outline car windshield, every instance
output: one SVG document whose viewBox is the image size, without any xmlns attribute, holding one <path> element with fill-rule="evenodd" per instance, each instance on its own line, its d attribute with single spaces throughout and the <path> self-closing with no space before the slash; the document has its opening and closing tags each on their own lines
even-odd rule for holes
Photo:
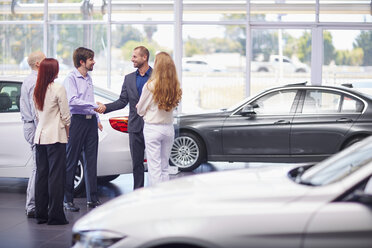
<svg viewBox="0 0 372 248">
<path fill-rule="evenodd" d="M 365 165 L 372 160 L 372 136 L 360 142 L 329 158 L 321 162 L 307 170 L 299 177 L 297 181 L 302 184 L 313 185 L 317 186 L 330 184 L 338 181 L 342 179 L 356 171 Z"/>
</svg>

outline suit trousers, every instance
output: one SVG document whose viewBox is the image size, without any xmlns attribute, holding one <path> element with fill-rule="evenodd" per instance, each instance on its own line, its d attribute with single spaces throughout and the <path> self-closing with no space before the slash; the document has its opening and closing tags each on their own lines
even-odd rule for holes
<svg viewBox="0 0 372 248">
<path fill-rule="evenodd" d="M 34 138 L 36 129 L 36 126 L 34 122 L 25 122 L 23 126 L 24 136 L 26 140 L 30 145 L 32 154 L 32 164 L 30 177 L 29 177 L 26 195 L 26 204 L 25 208 L 27 213 L 35 210 L 35 185 L 36 167 L 36 163 L 35 158 L 36 154 L 36 150 L 34 142 Z"/>
<path fill-rule="evenodd" d="M 98 142 L 98 129 L 96 116 L 94 114 L 91 119 L 87 119 L 86 115 L 72 114 L 69 134 L 69 140 L 67 146 L 67 157 L 66 176 L 65 193 L 64 202 L 73 202 L 74 181 L 76 169 L 78 164 L 79 159 L 82 154 L 84 176 L 87 201 L 90 202 L 94 202 L 98 201 L 97 188 L 97 164 Z"/>
<path fill-rule="evenodd" d="M 174 136 L 175 134 L 173 124 L 151 124 L 145 123 L 144 128 L 144 135 L 146 150 L 147 162 L 148 168 L 148 172 L 149 186 L 154 185 L 161 182 L 169 180 L 169 161 L 170 155 L 174 140 Z"/>
<path fill-rule="evenodd" d="M 48 222 L 48 224 L 66 224 L 67 221 L 63 209 L 63 199 L 65 179 L 66 157 L 66 144 L 60 143 L 54 143 L 56 144 L 40 145 L 36 145 L 36 162 L 37 168 L 36 175 L 35 194 L 36 216 L 37 220 L 40 221 Z"/>
<path fill-rule="evenodd" d="M 144 186 L 144 163 L 143 165 L 144 159 L 145 143 L 143 135 L 143 131 L 142 130 L 139 132 L 129 132 L 129 142 L 131 155 L 132 159 L 133 173 L 134 185 L 134 189 L 136 189 L 140 188 Z"/>
</svg>

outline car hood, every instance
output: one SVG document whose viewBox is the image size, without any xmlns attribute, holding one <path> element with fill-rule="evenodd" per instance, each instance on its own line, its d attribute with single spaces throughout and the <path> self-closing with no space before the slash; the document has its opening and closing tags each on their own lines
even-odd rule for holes
<svg viewBox="0 0 372 248">
<path fill-rule="evenodd" d="M 238 209 L 240 204 L 249 202 L 248 206 L 254 213 L 254 209 L 264 210 L 280 208 L 306 194 L 312 187 L 295 184 L 287 175 L 287 172 L 295 166 L 280 166 L 255 169 L 248 169 L 219 172 L 184 177 L 166 182 L 153 187 L 144 188 L 112 200 L 95 209 L 74 224 L 74 231 L 98 229 L 122 230 L 124 225 L 133 226 L 145 222 L 154 223 L 163 219 L 190 218 L 200 218 L 204 215 L 229 211 L 233 208 Z M 248 205 L 244 205 L 245 212 Z"/>
</svg>

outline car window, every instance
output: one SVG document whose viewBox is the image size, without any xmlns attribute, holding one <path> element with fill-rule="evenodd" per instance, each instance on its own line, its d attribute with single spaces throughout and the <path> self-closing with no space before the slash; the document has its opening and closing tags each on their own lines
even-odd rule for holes
<svg viewBox="0 0 372 248">
<path fill-rule="evenodd" d="M 296 96 L 297 90 L 289 90 L 285 91 L 278 91 L 267 94 L 254 101 L 254 102 L 250 104 L 258 106 L 254 108 L 256 114 L 288 114 L 292 111 L 291 110 L 294 100 Z"/>
<path fill-rule="evenodd" d="M 302 113 L 306 114 L 319 113 L 335 113 L 339 112 L 342 95 L 341 93 L 336 93 L 327 91 L 317 90 L 307 90 L 306 92 L 304 101 L 303 106 Z"/>
<path fill-rule="evenodd" d="M 326 91 L 318 90 L 307 90 L 305 96 L 303 106 L 302 113 L 306 114 L 321 113 L 339 113 L 340 111 L 344 113 L 358 113 L 362 112 L 364 106 L 363 102 L 351 96 L 345 95 L 341 93 L 335 92 Z"/>
<path fill-rule="evenodd" d="M 306 171 L 301 176 L 299 182 L 307 184 L 316 185 L 326 185 L 338 181 L 351 174 L 372 161 L 372 142 L 367 142 L 367 140 L 364 142 L 360 142 L 349 148 L 344 150 L 312 167 Z M 367 138 L 371 141 L 372 141 L 372 138 Z"/>
<path fill-rule="evenodd" d="M 359 100 L 349 96 L 344 95 L 343 98 L 341 112 L 346 113 L 361 113 L 364 107 L 364 106 L 363 102 Z"/>
<path fill-rule="evenodd" d="M 0 112 L 18 112 L 20 111 L 19 100 L 20 102 L 21 85 L 20 83 L 10 82 L 0 82 Z"/>
</svg>

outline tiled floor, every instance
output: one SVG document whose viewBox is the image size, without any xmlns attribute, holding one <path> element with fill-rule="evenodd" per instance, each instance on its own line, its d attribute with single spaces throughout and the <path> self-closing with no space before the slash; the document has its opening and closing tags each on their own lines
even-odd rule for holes
<svg viewBox="0 0 372 248">
<path fill-rule="evenodd" d="M 25 214 L 25 194 L 27 186 L 27 179 L 0 178 L 0 248 L 63 248 L 70 247 L 71 243 L 71 229 L 75 221 L 85 214 L 89 211 L 86 206 L 86 199 L 83 197 L 75 198 L 74 202 L 81 208 L 80 212 L 73 213 L 71 212 L 66 212 L 66 216 L 69 222 L 69 225 L 57 226 L 50 226 L 45 224 L 37 225 L 35 219 L 28 219 Z M 104 203 L 117 196 L 131 192 L 133 183 L 132 174 L 122 175 L 110 183 L 103 185 L 99 185 L 100 202 Z M 219 170 L 234 169 L 250 167 L 263 166 L 263 164 L 233 163 L 215 163 L 211 164 L 204 164 L 193 172 L 187 173 L 181 172 L 170 177 L 173 179 L 179 177 Z"/>
</svg>

